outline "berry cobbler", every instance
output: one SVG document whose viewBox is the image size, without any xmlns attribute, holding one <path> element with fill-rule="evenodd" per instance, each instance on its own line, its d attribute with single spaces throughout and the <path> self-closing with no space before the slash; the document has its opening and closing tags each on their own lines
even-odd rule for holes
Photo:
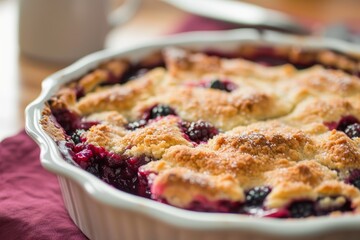
<svg viewBox="0 0 360 240">
<path fill-rule="evenodd" d="M 304 51 L 294 48 L 261 47 L 249 45 L 230 54 L 177 48 L 168 48 L 136 63 L 123 59 L 108 60 L 83 76 L 63 86 L 47 103 L 43 111 L 41 122 L 43 128 L 56 142 L 65 160 L 83 169 L 116 188 L 123 191 L 176 207 L 194 211 L 240 214 L 262 217 L 285 218 L 302 218 L 332 215 L 356 214 L 360 212 L 360 97 L 359 60 L 331 50 Z"/>
</svg>

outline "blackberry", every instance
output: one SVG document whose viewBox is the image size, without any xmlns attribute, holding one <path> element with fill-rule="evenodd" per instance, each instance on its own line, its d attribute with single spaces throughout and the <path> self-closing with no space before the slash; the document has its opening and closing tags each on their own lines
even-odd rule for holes
<svg viewBox="0 0 360 240">
<path fill-rule="evenodd" d="M 351 183 L 357 188 L 360 189 L 360 178 L 356 179 Z"/>
<path fill-rule="evenodd" d="M 292 203 L 288 208 L 289 213 L 291 218 L 304 218 L 315 215 L 315 211 L 314 202 L 306 200 L 302 201 L 297 201 Z"/>
<path fill-rule="evenodd" d="M 75 144 L 77 144 L 82 142 L 81 136 L 85 131 L 82 129 L 77 129 L 71 136 L 71 138 Z"/>
<path fill-rule="evenodd" d="M 344 133 L 351 138 L 360 137 L 360 125 L 359 123 L 356 123 L 349 125 L 345 128 Z"/>
<path fill-rule="evenodd" d="M 206 142 L 207 141 L 219 133 L 219 131 L 214 126 L 207 122 L 200 120 L 196 122 L 182 122 L 182 126 L 184 133 L 188 136 L 190 140 L 198 144 L 202 142 Z"/>
<path fill-rule="evenodd" d="M 209 87 L 213 89 L 224 90 L 222 91 L 227 91 L 226 87 L 224 83 L 218 80 L 215 80 L 211 82 Z"/>
<path fill-rule="evenodd" d="M 349 177 L 345 180 L 346 183 L 354 185 L 356 188 L 360 189 L 360 169 L 354 169 L 356 170 L 352 170 Z"/>
<path fill-rule="evenodd" d="M 229 81 L 225 81 L 215 80 L 209 84 L 209 88 L 215 89 L 223 91 L 230 92 L 236 89 L 236 85 L 233 83 Z"/>
<path fill-rule="evenodd" d="M 345 116 L 341 118 L 337 125 L 336 130 L 341 131 L 345 132 L 344 131 L 348 128 L 348 126 L 355 124 L 359 124 L 359 123 L 358 119 L 352 116 Z"/>
<path fill-rule="evenodd" d="M 161 117 L 171 115 L 176 115 L 174 109 L 167 105 L 161 104 L 154 106 L 150 111 L 149 116 L 146 118 L 150 119 L 154 119 L 158 117 Z"/>
<path fill-rule="evenodd" d="M 86 171 L 94 175 L 99 178 L 101 178 L 101 176 L 99 168 L 99 164 L 93 163 L 95 164 L 90 165 L 85 168 Z"/>
<path fill-rule="evenodd" d="M 246 192 L 246 200 L 245 204 L 249 206 L 261 206 L 263 203 L 268 194 L 271 192 L 271 188 L 266 186 L 259 186 L 261 187 L 257 187 L 253 188 Z"/>
<path fill-rule="evenodd" d="M 132 130 L 132 131 L 137 129 L 140 128 L 144 127 L 147 123 L 148 122 L 144 119 L 142 119 L 140 120 L 128 123 L 125 127 L 126 129 L 131 130 Z"/>
</svg>

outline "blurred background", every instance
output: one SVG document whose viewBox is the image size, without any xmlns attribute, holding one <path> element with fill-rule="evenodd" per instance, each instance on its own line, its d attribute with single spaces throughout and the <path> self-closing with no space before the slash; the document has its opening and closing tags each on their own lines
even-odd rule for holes
<svg viewBox="0 0 360 240">
<path fill-rule="evenodd" d="M 27 53 L 19 46 L 19 10 L 22 6 L 22 13 L 29 10 L 29 6 L 25 5 L 23 1 L 37 1 L 35 0 L 0 0 L 0 101 L 1 105 L 0 124 L 0 140 L 16 133 L 24 128 L 24 110 L 27 104 L 36 98 L 41 90 L 41 82 L 45 77 L 70 64 L 73 61 L 54 61 L 53 59 L 39 58 Z M 191 13 L 160 0 L 143 0 L 133 16 L 127 21 L 109 30 L 104 41 L 104 47 L 112 49 L 125 48 L 179 32 L 206 29 L 228 29 L 240 27 L 236 23 L 224 23 L 219 20 L 211 20 L 207 18 L 195 16 Z M 346 31 L 356 35 L 360 24 L 360 0 L 246 0 L 245 2 L 253 3 L 266 8 L 278 10 L 289 15 L 302 25 L 311 30 L 315 34 L 324 34 L 324 30 L 340 35 Z M 31 29 L 27 23 L 22 25 L 27 35 L 22 34 L 22 41 L 30 43 L 31 34 L 36 34 L 37 38 L 47 41 L 41 32 Z M 73 12 L 86 12 L 86 5 L 74 4 Z M 94 24 L 94 19 L 90 17 L 72 21 L 80 21 L 84 24 Z M 122 0 L 115 0 L 110 4 L 114 7 L 122 4 Z M 66 13 L 59 16 L 58 21 L 71 18 Z M 61 28 L 52 28 L 52 32 L 60 32 Z M 70 0 L 75 3 L 82 0 Z M 50 3 L 56 0 L 45 0 Z M 92 25 L 95 32 L 97 26 Z M 46 22 L 47 18 L 39 20 Z"/>
</svg>

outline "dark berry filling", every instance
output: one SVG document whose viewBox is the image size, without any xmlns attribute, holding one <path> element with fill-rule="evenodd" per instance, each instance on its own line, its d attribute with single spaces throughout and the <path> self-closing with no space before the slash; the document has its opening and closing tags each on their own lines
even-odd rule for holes
<svg viewBox="0 0 360 240">
<path fill-rule="evenodd" d="M 354 185 L 356 188 L 360 189 L 360 169 L 355 169 L 357 170 L 352 170 L 350 173 L 349 177 L 345 180 L 346 183 Z"/>
<path fill-rule="evenodd" d="M 149 122 L 144 119 L 140 119 L 140 120 L 128 123 L 125 127 L 126 129 L 131 130 L 132 130 L 132 131 L 137 129 L 140 128 L 144 127 Z"/>
<path fill-rule="evenodd" d="M 231 92 L 237 88 L 236 84 L 233 83 L 233 82 L 226 80 L 223 81 L 219 80 L 216 79 L 216 80 L 211 81 L 208 85 L 209 88 L 220 90 L 228 92 Z"/>
<path fill-rule="evenodd" d="M 320 198 L 316 201 L 306 200 L 298 200 L 291 203 L 286 208 L 272 209 L 266 209 L 263 204 L 266 197 L 272 190 L 268 187 L 258 187 L 248 191 L 246 194 L 246 199 L 245 203 L 236 202 L 225 200 L 210 201 L 203 197 L 198 197 L 190 203 L 186 209 L 194 211 L 205 212 L 236 213 L 271 218 L 304 218 L 314 216 L 320 216 L 327 215 L 335 211 L 347 212 L 352 211 L 351 202 L 344 197 L 340 196 L 330 197 L 324 197 Z M 161 202 L 168 204 L 168 202 L 164 199 L 156 199 Z"/>
<path fill-rule="evenodd" d="M 340 131 L 345 131 L 347 127 L 354 124 L 359 123 L 358 119 L 353 116 L 344 116 L 346 117 L 342 117 L 338 123 L 337 127 L 335 128 Z"/>
<path fill-rule="evenodd" d="M 276 66 L 285 64 L 289 62 L 289 60 L 286 56 L 282 56 L 277 53 L 275 48 L 271 46 L 260 46 L 254 50 L 256 51 L 250 55 L 244 57 L 247 59 L 254 62 L 261 64 L 265 66 Z"/>
<path fill-rule="evenodd" d="M 288 210 L 283 208 L 278 208 L 280 209 L 273 209 L 265 211 L 261 216 L 260 214 L 260 216 L 268 218 L 288 218 L 289 216 L 289 214 Z"/>
<path fill-rule="evenodd" d="M 98 124 L 98 122 L 92 121 L 85 121 L 77 114 L 69 110 L 64 108 L 65 109 L 52 109 L 52 113 L 56 120 L 59 125 L 64 129 L 66 133 L 70 136 L 78 129 L 88 130 L 91 127 Z"/>
<path fill-rule="evenodd" d="M 360 123 L 356 123 L 349 125 L 345 128 L 344 133 L 350 137 L 351 138 L 360 137 Z"/>
<path fill-rule="evenodd" d="M 82 129 L 77 129 L 71 136 L 71 138 L 75 144 L 77 144 L 82 142 L 85 140 L 80 136 L 86 131 Z"/>
<path fill-rule="evenodd" d="M 139 68 L 136 66 L 130 66 L 123 74 L 118 77 L 117 77 L 109 71 L 108 74 L 108 80 L 104 83 L 101 85 L 109 85 L 118 83 L 119 84 L 124 84 L 139 77 L 140 77 L 145 74 L 148 70 L 146 69 Z"/>
<path fill-rule="evenodd" d="M 147 183 L 146 173 L 139 174 L 139 167 L 155 159 L 146 156 L 132 157 L 116 154 L 108 151 L 103 148 L 88 144 L 80 143 L 76 145 L 68 145 L 70 154 L 73 160 L 81 167 L 87 171 L 98 177 L 107 183 L 123 191 L 145 197 L 150 197 L 149 190 Z"/>
<path fill-rule="evenodd" d="M 260 187 L 256 187 L 251 189 L 246 192 L 246 200 L 245 205 L 250 206 L 262 206 L 264 201 L 267 196 L 271 191 L 271 188 L 266 186 L 262 186 Z"/>
<path fill-rule="evenodd" d="M 196 122 L 192 122 L 182 121 L 181 123 L 181 127 L 188 138 L 192 141 L 198 144 L 203 143 L 201 142 L 206 142 L 213 137 L 219 133 L 218 129 L 209 123 L 201 120 L 200 120 Z"/>
<path fill-rule="evenodd" d="M 148 197 L 146 198 L 151 198 L 151 191 L 152 181 L 156 175 L 157 174 L 149 171 L 145 171 L 140 168 L 138 170 L 138 178 L 139 182 L 138 187 L 138 194 L 141 196 Z"/>
<path fill-rule="evenodd" d="M 330 213 L 335 211 L 339 211 L 343 212 L 352 211 L 351 202 L 347 199 L 345 197 L 339 196 L 332 196 L 330 197 L 325 197 L 319 198 L 316 202 L 315 207 L 316 215 L 318 216 L 330 214 Z"/>
<path fill-rule="evenodd" d="M 118 78 L 110 71 L 107 71 L 107 80 L 103 83 L 100 85 L 110 85 L 118 83 L 121 83 L 121 78 L 122 76 Z"/>
<path fill-rule="evenodd" d="M 203 80 L 199 82 L 193 83 L 195 82 L 190 82 L 186 83 L 186 86 L 193 87 L 209 88 L 223 91 L 227 92 L 231 92 L 237 89 L 238 87 L 236 84 L 231 81 L 226 79 L 224 80 L 219 79 L 215 79 L 211 81 L 207 80 Z"/>
<path fill-rule="evenodd" d="M 356 118 L 353 116 L 344 116 L 338 121 L 340 122 L 333 122 L 325 123 L 326 126 L 331 130 L 336 129 L 336 130 L 344 132 L 345 134 L 351 138 L 360 137 L 360 121 Z"/>
<path fill-rule="evenodd" d="M 327 197 L 321 197 L 315 201 L 307 200 L 295 201 L 290 204 L 287 209 L 288 211 L 288 217 L 293 218 L 304 218 L 312 216 L 320 216 L 327 215 L 335 211 L 339 211 L 343 212 L 352 211 L 351 202 L 346 198 L 342 196 L 329 196 Z"/>
<path fill-rule="evenodd" d="M 315 214 L 315 206 L 313 201 L 305 200 L 301 201 L 296 201 L 290 204 L 289 208 L 288 206 L 289 217 L 294 218 L 304 218 L 312 216 L 316 215 Z"/>
<path fill-rule="evenodd" d="M 106 72 L 108 73 L 107 80 L 103 83 L 100 85 L 107 85 L 120 84 L 124 84 L 145 74 L 148 70 L 149 69 L 144 68 L 140 67 L 142 66 L 130 65 L 125 72 L 120 75 L 121 76 L 116 76 L 110 71 Z"/>
<path fill-rule="evenodd" d="M 267 212 L 264 207 L 264 202 L 267 196 L 271 191 L 271 188 L 267 186 L 261 186 L 259 187 L 255 187 L 245 192 L 245 203 L 241 206 L 240 213 L 262 216 L 267 214 Z"/>
<path fill-rule="evenodd" d="M 132 131 L 145 126 L 153 119 L 159 118 L 160 117 L 164 117 L 170 115 L 177 115 L 174 109 L 167 105 L 163 104 L 159 104 L 152 107 L 145 111 L 142 117 L 142 119 L 132 122 L 128 123 L 125 127 L 127 129 Z"/>
<path fill-rule="evenodd" d="M 210 201 L 204 198 L 198 197 L 196 200 L 192 201 L 188 207 L 186 208 L 189 210 L 203 212 L 210 212 L 229 213 L 235 213 L 241 204 L 238 202 L 234 202 L 226 200 Z"/>
<path fill-rule="evenodd" d="M 79 99 L 85 95 L 85 91 L 84 90 L 81 86 L 78 85 L 75 87 L 76 99 Z"/>
<path fill-rule="evenodd" d="M 64 129 L 67 134 L 71 135 L 77 128 L 77 126 L 80 120 L 80 117 L 76 114 L 71 112 L 67 109 L 52 109 L 52 113 L 56 120 L 59 125 Z"/>
<path fill-rule="evenodd" d="M 140 69 L 139 69 L 135 71 L 129 76 L 129 80 L 127 81 L 130 81 L 134 79 L 138 78 L 146 74 L 146 73 L 150 70 L 146 68 L 142 68 Z"/>
<path fill-rule="evenodd" d="M 177 115 L 174 109 L 167 105 L 163 104 L 159 104 L 154 106 L 144 113 L 144 117 L 142 117 L 146 120 L 153 119 L 170 115 Z"/>
</svg>

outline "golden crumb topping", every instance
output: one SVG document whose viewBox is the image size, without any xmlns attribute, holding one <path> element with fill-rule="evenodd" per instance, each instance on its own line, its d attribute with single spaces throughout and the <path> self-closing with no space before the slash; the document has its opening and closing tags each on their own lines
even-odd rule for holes
<svg viewBox="0 0 360 240">
<path fill-rule="evenodd" d="M 273 67 L 264 66 L 242 59 L 227 59 L 171 47 L 164 52 L 165 66 L 153 69 L 131 81 L 122 84 L 106 85 L 109 75 L 117 77 L 124 75 L 130 65 L 127 61 L 113 60 L 82 77 L 78 82 L 85 94 L 77 99 L 73 85 L 62 88 L 50 102 L 50 107 L 57 109 L 67 108 L 83 117 L 88 121 L 99 122 L 86 130 L 83 136 L 88 144 L 104 148 L 108 151 L 127 156 L 145 156 L 154 158 L 139 169 L 154 173 L 151 183 L 151 190 L 154 198 L 161 199 L 175 206 L 186 208 L 195 200 L 245 202 L 247 191 L 258 186 L 268 186 L 271 190 L 263 205 L 268 209 L 284 208 L 295 200 L 319 200 L 320 208 L 334 208 L 344 205 L 349 199 L 355 211 L 360 211 L 360 191 L 347 181 L 352 171 L 360 169 L 360 138 L 353 133 L 354 129 L 341 129 L 341 118 L 360 120 L 360 78 L 338 70 L 326 69 L 319 65 L 302 70 L 298 70 L 290 64 Z M 45 108 L 41 122 L 45 130 L 57 141 L 64 140 L 66 135 L 52 119 L 50 108 Z M 167 106 L 155 111 L 155 106 Z"/>
</svg>

